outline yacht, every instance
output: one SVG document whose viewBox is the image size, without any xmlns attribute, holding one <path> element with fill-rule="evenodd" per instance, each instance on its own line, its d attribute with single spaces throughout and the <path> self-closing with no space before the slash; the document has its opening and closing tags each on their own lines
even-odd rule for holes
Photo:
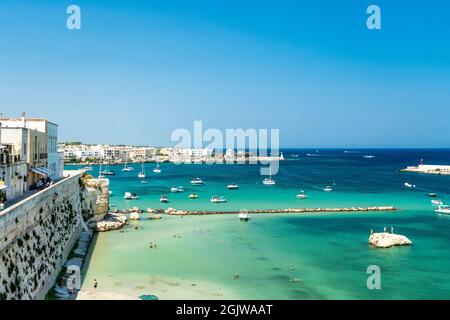
<svg viewBox="0 0 450 320">
<path fill-rule="evenodd" d="M 189 195 L 189 199 L 197 199 L 199 197 L 198 194 L 194 193 L 192 193 Z"/>
<path fill-rule="evenodd" d="M 307 198 L 307 194 L 303 191 L 300 192 L 300 193 L 296 195 L 296 198 L 299 199 L 305 199 Z"/>
<path fill-rule="evenodd" d="M 168 203 L 169 201 L 168 196 L 166 195 L 162 195 L 160 198 L 160 202 L 164 203 Z"/>
<path fill-rule="evenodd" d="M 446 205 L 439 205 L 437 209 L 436 208 L 435 212 L 445 214 L 450 214 L 450 206 Z"/>
<path fill-rule="evenodd" d="M 184 188 L 181 186 L 177 187 L 171 187 L 170 192 L 175 193 L 179 193 L 184 192 Z"/>
<path fill-rule="evenodd" d="M 235 190 L 239 189 L 239 185 L 235 184 L 237 183 L 233 183 L 229 185 L 226 187 L 230 190 Z"/>
<path fill-rule="evenodd" d="M 146 178 L 145 170 L 143 161 L 141 167 L 141 172 L 138 173 L 138 178 Z"/>
<path fill-rule="evenodd" d="M 138 195 L 136 193 L 126 192 L 125 191 L 124 198 L 124 199 L 129 200 L 134 200 L 138 199 Z"/>
<path fill-rule="evenodd" d="M 263 184 L 266 185 L 274 185 L 276 184 L 275 180 L 272 179 L 272 174 L 271 165 L 270 167 L 270 171 L 269 178 L 265 178 L 263 181 Z"/>
<path fill-rule="evenodd" d="M 326 192 L 331 192 L 333 190 L 331 186 L 326 186 L 323 190 Z"/>
<path fill-rule="evenodd" d="M 414 188 L 417 187 L 413 184 L 411 184 L 407 182 L 405 182 L 404 185 L 405 187 L 410 188 Z"/>
<path fill-rule="evenodd" d="M 190 183 L 192 184 L 190 185 L 204 185 L 204 182 L 199 178 L 196 178 L 192 179 Z"/>
<path fill-rule="evenodd" d="M 431 200 L 431 203 L 438 206 L 441 205 L 443 205 L 443 201 L 441 200 Z"/>
<path fill-rule="evenodd" d="M 154 173 L 161 173 L 161 170 L 159 166 L 159 162 L 157 165 L 153 170 Z"/>
<path fill-rule="evenodd" d="M 222 196 L 218 197 L 220 196 L 213 196 L 210 201 L 213 203 L 225 203 L 227 202 L 225 198 Z"/>
<path fill-rule="evenodd" d="M 249 220 L 248 211 L 246 210 L 240 210 L 238 217 L 239 220 L 243 221 L 247 221 Z"/>
</svg>

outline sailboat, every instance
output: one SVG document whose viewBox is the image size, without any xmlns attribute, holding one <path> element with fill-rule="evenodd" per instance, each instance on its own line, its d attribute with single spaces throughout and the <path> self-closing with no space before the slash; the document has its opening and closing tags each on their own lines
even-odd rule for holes
<svg viewBox="0 0 450 320">
<path fill-rule="evenodd" d="M 145 170 L 144 166 L 144 162 L 142 162 L 142 166 L 141 171 L 138 175 L 138 178 L 146 178 Z"/>
<path fill-rule="evenodd" d="M 107 169 L 103 171 L 100 171 L 100 173 L 106 176 L 107 175 L 115 175 L 115 172 L 111 170 L 110 170 L 109 166 L 109 162 L 107 165 Z"/>
<path fill-rule="evenodd" d="M 159 162 L 157 165 L 153 170 L 154 173 L 161 173 L 161 170 L 159 166 Z"/>
<path fill-rule="evenodd" d="M 127 162 L 125 162 L 124 168 L 121 170 L 124 172 L 129 172 L 134 171 L 134 168 L 130 166 L 129 167 Z"/>
<path fill-rule="evenodd" d="M 98 179 L 104 179 L 105 177 L 102 173 L 102 165 L 100 162 L 99 172 Z"/>
<path fill-rule="evenodd" d="M 263 184 L 266 185 L 274 185 L 276 184 L 275 180 L 272 179 L 272 174 L 271 165 L 270 168 L 270 173 L 269 178 L 265 178 L 263 181 Z"/>
</svg>

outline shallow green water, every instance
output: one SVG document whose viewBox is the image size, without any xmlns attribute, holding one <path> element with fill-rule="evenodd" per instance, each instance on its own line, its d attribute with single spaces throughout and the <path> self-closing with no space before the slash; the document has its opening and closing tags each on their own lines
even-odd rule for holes
<svg viewBox="0 0 450 320">
<path fill-rule="evenodd" d="M 143 185 L 136 178 L 138 165 L 134 173 L 119 173 L 110 179 L 114 196 L 110 199 L 119 208 L 134 206 L 158 208 L 166 207 L 205 210 L 219 207 L 228 210 L 247 208 L 330 207 L 362 205 L 394 205 L 401 210 L 394 213 L 303 215 L 255 215 L 247 222 L 239 222 L 236 215 L 176 217 L 164 217 L 160 221 L 146 219 L 132 223 L 123 230 L 99 234 L 83 286 L 88 290 L 95 277 L 99 282 L 99 290 L 128 293 L 134 296 L 142 294 L 156 294 L 165 298 L 325 299 L 448 299 L 450 295 L 450 217 L 434 214 L 427 192 L 436 192 L 444 201 L 449 199 L 449 177 L 404 174 L 396 171 L 420 155 L 381 153 L 371 162 L 356 156 L 334 151 L 319 159 L 311 159 L 296 151 L 301 156 L 294 161 L 285 161 L 276 177 L 277 185 L 272 187 L 262 186 L 257 166 L 203 165 L 162 165 L 163 173 L 156 178 L 152 176 L 148 184 Z M 370 230 L 380 231 L 385 227 L 395 226 L 395 233 L 404 234 L 414 242 L 412 246 L 387 249 L 376 249 L 369 247 L 367 242 Z M 378 265 L 381 269 L 381 290 L 369 290 L 366 285 L 368 265 Z M 159 196 L 173 185 L 184 185 L 186 193 L 170 194 L 171 203 L 165 206 L 159 204 Z M 228 204 L 210 204 L 209 199 L 212 194 L 224 195 L 228 200 Z M 189 179 L 198 176 L 207 181 L 204 187 L 188 187 Z M 140 200 L 127 202 L 121 198 L 124 191 L 138 192 Z M 310 197 L 306 200 L 295 200 L 295 194 L 300 190 L 305 190 Z M 242 187 L 237 191 L 227 191 L 225 185 L 235 181 Z M 319 190 L 335 179 L 336 184 L 332 193 Z M 193 190 L 200 194 L 200 200 L 188 200 L 187 196 Z M 402 184 L 407 181 L 417 184 L 416 190 L 405 189 Z M 149 249 L 149 242 L 157 243 L 157 249 Z M 433 156 L 445 158 L 449 152 Z M 241 275 L 239 279 L 233 280 L 234 273 Z M 287 266 L 296 266 L 294 271 Z"/>
</svg>

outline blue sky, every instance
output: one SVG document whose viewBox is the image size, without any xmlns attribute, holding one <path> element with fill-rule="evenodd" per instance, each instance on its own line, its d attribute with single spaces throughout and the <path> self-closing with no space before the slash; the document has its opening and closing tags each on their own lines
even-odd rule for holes
<svg viewBox="0 0 450 320">
<path fill-rule="evenodd" d="M 79 140 L 90 143 L 125 143 L 169 146 L 171 132 L 178 128 L 192 129 L 194 120 L 202 120 L 205 128 L 279 128 L 281 147 L 449 147 L 450 91 L 450 3 L 444 0 L 412 1 L 349 0 L 343 1 L 257 1 L 143 0 L 49 1 L 1 0 L 0 8 L 0 111 L 9 116 L 18 115 L 25 110 L 30 116 L 45 116 L 60 125 L 60 140 Z M 366 9 L 369 4 L 378 4 L 382 11 L 382 30 L 371 31 L 366 28 Z M 82 14 L 82 30 L 71 31 L 66 28 L 66 8 L 71 4 L 80 5 Z"/>
</svg>

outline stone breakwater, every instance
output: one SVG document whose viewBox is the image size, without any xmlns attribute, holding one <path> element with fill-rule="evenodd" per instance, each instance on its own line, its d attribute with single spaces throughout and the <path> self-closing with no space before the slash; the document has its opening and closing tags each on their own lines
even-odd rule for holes
<svg viewBox="0 0 450 320">
<path fill-rule="evenodd" d="M 275 214 L 298 213 L 343 213 L 370 212 L 393 211 L 398 210 L 393 206 L 372 206 L 368 207 L 354 207 L 332 208 L 297 208 L 275 209 L 246 210 L 250 214 Z M 156 213 L 172 215 L 204 215 L 227 214 L 239 214 L 239 211 L 200 211 L 178 210 L 174 208 L 162 209 L 154 209 L 148 208 L 145 212 L 152 213 Z M 135 213 L 143 213 L 145 211 L 135 207 L 127 210 L 116 210 L 113 212 L 122 214 Z"/>
</svg>

